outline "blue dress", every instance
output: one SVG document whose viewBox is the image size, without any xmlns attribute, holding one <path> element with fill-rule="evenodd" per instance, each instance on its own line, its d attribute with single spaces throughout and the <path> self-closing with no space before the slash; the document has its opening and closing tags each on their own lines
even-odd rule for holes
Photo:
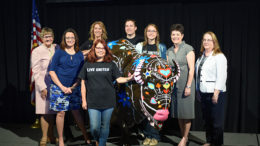
<svg viewBox="0 0 260 146">
<path fill-rule="evenodd" d="M 58 49 L 55 53 L 52 59 L 52 61 L 50 67 L 50 71 L 54 71 L 56 74 L 62 85 L 66 87 L 70 87 L 76 82 L 77 76 L 84 62 L 84 57 L 81 51 L 78 52 L 73 55 L 68 54 L 67 52 L 61 49 Z M 81 97 L 80 86 L 77 86 L 72 92 L 72 94 L 64 94 L 60 88 L 52 81 L 50 89 L 50 109 L 54 111 L 62 111 L 75 110 L 80 109 L 81 105 Z"/>
</svg>

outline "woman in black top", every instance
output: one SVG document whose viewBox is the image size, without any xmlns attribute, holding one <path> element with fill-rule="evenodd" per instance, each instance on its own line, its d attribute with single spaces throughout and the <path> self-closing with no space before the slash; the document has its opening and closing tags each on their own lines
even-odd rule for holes
<svg viewBox="0 0 260 146">
<path fill-rule="evenodd" d="M 121 77 L 119 70 L 114 62 L 112 62 L 112 55 L 110 50 L 104 40 L 96 40 L 89 53 L 87 57 L 87 61 L 82 68 L 79 77 L 81 79 L 82 107 L 84 110 L 88 110 L 90 121 L 90 130 L 93 137 L 96 141 L 96 145 L 105 146 L 109 133 L 109 128 L 111 115 L 116 104 L 116 95 L 115 90 L 113 84 L 114 79 L 119 83 L 125 83 L 133 79 L 133 75 L 126 77 Z M 87 97 L 85 96 L 87 92 Z"/>
<path fill-rule="evenodd" d="M 101 21 L 96 21 L 92 23 L 90 27 L 89 34 L 89 39 L 83 43 L 80 47 L 80 49 L 82 52 L 84 56 L 85 59 L 87 55 L 90 51 L 92 46 L 93 46 L 93 42 L 94 42 L 99 39 L 102 39 L 106 41 L 107 39 L 107 33 L 106 28 L 103 22 Z M 89 125 L 89 120 L 88 116 L 87 111 L 84 111 L 82 112 L 85 117 L 84 122 L 87 125 Z"/>
<path fill-rule="evenodd" d="M 80 49 L 82 52 L 85 57 L 89 52 L 92 46 L 93 46 L 93 42 L 94 42 L 99 39 L 102 39 L 106 41 L 107 39 L 107 33 L 104 23 L 101 21 L 96 21 L 93 23 L 92 24 L 90 28 L 89 34 L 90 36 L 88 40 L 83 43 L 80 47 Z"/>
</svg>

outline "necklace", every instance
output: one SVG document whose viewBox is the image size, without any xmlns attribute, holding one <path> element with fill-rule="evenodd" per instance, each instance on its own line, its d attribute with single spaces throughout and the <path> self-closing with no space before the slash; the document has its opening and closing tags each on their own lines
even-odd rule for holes
<svg viewBox="0 0 260 146">
<path fill-rule="evenodd" d="M 73 47 L 73 49 L 67 49 L 66 47 L 65 51 L 70 55 L 70 59 L 73 60 L 73 57 L 72 56 L 76 53 Z"/>
<path fill-rule="evenodd" d="M 50 58 L 52 58 L 54 54 L 54 53 L 53 49 L 50 48 L 49 50 L 50 54 Z"/>
</svg>

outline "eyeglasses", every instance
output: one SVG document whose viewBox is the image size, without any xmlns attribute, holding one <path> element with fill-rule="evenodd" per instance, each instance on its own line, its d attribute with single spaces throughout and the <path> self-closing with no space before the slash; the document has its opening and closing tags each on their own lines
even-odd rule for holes
<svg viewBox="0 0 260 146">
<path fill-rule="evenodd" d="M 53 38 L 53 36 L 51 35 L 47 35 L 43 36 L 44 39 Z"/>
<path fill-rule="evenodd" d="M 214 40 L 206 39 L 201 40 L 204 42 L 212 42 Z"/>
<path fill-rule="evenodd" d="M 158 32 L 155 30 L 147 30 L 147 32 Z"/>
<path fill-rule="evenodd" d="M 66 40 L 75 40 L 75 37 L 65 37 Z"/>
<path fill-rule="evenodd" d="M 95 49 L 100 50 L 104 50 L 106 48 L 102 47 L 95 47 Z"/>
</svg>

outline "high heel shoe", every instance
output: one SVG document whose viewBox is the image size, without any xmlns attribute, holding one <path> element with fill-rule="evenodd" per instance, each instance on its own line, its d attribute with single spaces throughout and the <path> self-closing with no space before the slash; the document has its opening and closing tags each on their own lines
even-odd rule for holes
<svg viewBox="0 0 260 146">
<path fill-rule="evenodd" d="M 40 124 L 40 120 L 37 118 L 33 124 L 31 126 L 32 129 L 36 129 L 41 127 Z"/>
<path fill-rule="evenodd" d="M 59 139 L 55 137 L 49 137 L 48 136 L 47 143 L 56 144 L 59 142 Z"/>
<path fill-rule="evenodd" d="M 40 141 L 39 146 L 47 146 L 47 138 L 42 138 Z"/>
</svg>

